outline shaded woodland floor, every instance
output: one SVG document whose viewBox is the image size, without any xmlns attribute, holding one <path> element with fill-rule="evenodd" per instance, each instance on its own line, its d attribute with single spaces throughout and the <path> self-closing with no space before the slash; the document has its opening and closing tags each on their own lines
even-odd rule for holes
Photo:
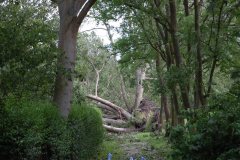
<svg viewBox="0 0 240 160">
<path fill-rule="evenodd" d="M 108 153 L 112 153 L 112 160 L 129 160 L 131 156 L 132 158 L 140 160 L 142 156 L 143 157 L 147 160 L 153 160 L 151 159 L 160 160 L 166 160 L 167 158 L 167 153 L 171 152 L 170 145 L 168 142 L 168 139 L 160 135 L 156 135 L 152 133 L 128 133 L 120 134 L 110 133 L 106 133 L 106 137 L 105 137 L 102 150 L 100 153 L 99 157 L 95 158 L 98 160 L 106 160 L 107 158 Z"/>
</svg>

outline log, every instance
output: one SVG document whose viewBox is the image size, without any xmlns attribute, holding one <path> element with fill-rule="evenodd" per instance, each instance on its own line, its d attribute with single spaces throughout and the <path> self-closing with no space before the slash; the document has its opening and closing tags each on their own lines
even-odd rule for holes
<svg viewBox="0 0 240 160">
<path fill-rule="evenodd" d="M 160 107 L 152 107 L 153 110 L 160 110 L 162 108 Z"/>
<path fill-rule="evenodd" d="M 91 95 L 87 95 L 87 98 L 89 98 L 93 100 L 95 100 L 108 106 L 120 112 L 122 116 L 124 116 L 127 120 L 131 118 L 129 117 L 132 117 L 132 115 L 128 112 L 122 108 L 108 101 L 97 96 Z"/>
<path fill-rule="evenodd" d="M 112 112 L 116 115 L 119 115 L 118 111 L 110 107 L 103 104 L 98 103 L 96 106 L 98 108 L 105 109 Z"/>
<path fill-rule="evenodd" d="M 121 120 L 116 120 L 105 118 L 101 119 L 104 120 L 102 121 L 108 124 L 114 124 L 118 123 L 122 124 L 126 124 L 128 122 Z"/>
<path fill-rule="evenodd" d="M 108 115 L 103 114 L 103 118 L 114 119 L 120 119 L 121 117 L 120 116 Z"/>
<path fill-rule="evenodd" d="M 111 126 L 105 125 L 103 123 L 103 126 L 106 130 L 110 132 L 121 133 L 137 132 L 141 132 L 145 129 L 145 125 L 140 128 L 136 129 L 121 128 L 119 128 Z"/>
</svg>

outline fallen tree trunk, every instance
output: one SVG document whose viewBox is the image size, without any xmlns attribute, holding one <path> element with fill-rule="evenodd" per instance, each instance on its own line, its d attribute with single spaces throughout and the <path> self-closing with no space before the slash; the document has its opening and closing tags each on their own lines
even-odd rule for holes
<svg viewBox="0 0 240 160">
<path fill-rule="evenodd" d="M 106 125 L 103 124 L 103 126 L 106 130 L 110 132 L 121 133 L 137 132 L 142 132 L 145 128 L 146 126 L 145 125 L 140 128 L 136 129 L 131 129 L 123 128 L 119 128 Z"/>
<path fill-rule="evenodd" d="M 104 120 L 102 121 L 108 124 L 116 124 L 117 123 L 121 124 L 125 124 L 128 122 L 121 120 L 116 120 L 105 118 L 101 119 Z"/>
<path fill-rule="evenodd" d="M 108 115 L 103 114 L 103 118 L 114 119 L 120 119 L 121 117 L 120 116 Z"/>
<path fill-rule="evenodd" d="M 115 115 L 119 115 L 121 113 L 118 113 L 118 111 L 110 107 L 103 104 L 98 103 L 96 106 L 98 108 L 105 109 L 114 113 Z"/>
<path fill-rule="evenodd" d="M 160 110 L 162 108 L 160 107 L 152 107 L 152 110 Z"/>
<path fill-rule="evenodd" d="M 95 100 L 108 106 L 120 112 L 122 116 L 124 116 L 127 120 L 131 118 L 129 117 L 133 116 L 128 112 L 122 108 L 108 101 L 97 96 L 91 95 L 87 95 L 87 98 L 89 98 L 93 100 Z"/>
</svg>

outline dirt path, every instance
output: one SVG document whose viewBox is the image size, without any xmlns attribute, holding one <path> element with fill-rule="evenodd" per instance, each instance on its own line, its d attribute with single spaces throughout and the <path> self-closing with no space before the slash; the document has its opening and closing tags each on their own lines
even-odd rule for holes
<svg viewBox="0 0 240 160">
<path fill-rule="evenodd" d="M 147 141 L 141 139 L 136 136 L 137 133 L 121 134 L 108 133 L 108 136 L 112 137 L 108 140 L 110 141 L 119 144 L 119 148 L 117 148 L 115 149 L 119 151 L 119 154 L 121 151 L 121 155 L 118 156 L 118 158 L 112 160 L 123 160 L 127 159 L 129 160 L 130 157 L 140 160 L 142 156 L 143 157 L 147 159 L 145 160 L 164 160 L 167 158 L 164 158 L 165 154 L 165 152 L 163 153 L 161 149 L 162 148 L 156 147 Z M 159 143 L 163 143 L 161 141 L 156 139 L 156 142 L 159 141 Z M 114 153 L 115 157 L 117 157 L 116 153 Z"/>
</svg>

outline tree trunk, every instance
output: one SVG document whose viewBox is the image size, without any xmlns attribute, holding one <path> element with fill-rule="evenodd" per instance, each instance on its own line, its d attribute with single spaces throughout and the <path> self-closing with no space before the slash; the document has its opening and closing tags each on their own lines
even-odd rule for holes
<svg viewBox="0 0 240 160">
<path fill-rule="evenodd" d="M 200 14 L 200 6 L 198 2 L 198 0 L 194 0 L 195 16 L 195 28 L 197 44 L 197 54 L 196 58 L 197 62 L 196 67 L 196 90 L 198 94 L 197 94 L 199 98 L 202 105 L 204 106 L 206 103 L 205 98 L 204 100 L 203 89 L 202 72 L 202 61 L 201 44 L 201 40 L 199 24 Z"/>
<path fill-rule="evenodd" d="M 161 107 L 159 117 L 159 132 L 162 132 L 163 124 L 163 115 L 162 117 L 163 111 L 163 105 L 162 96 L 161 99 Z"/>
<path fill-rule="evenodd" d="M 137 79 L 136 90 L 135 103 L 133 107 L 133 110 L 135 110 L 139 105 L 142 99 L 143 93 L 143 88 L 142 84 L 143 80 L 145 77 L 145 71 L 142 71 L 139 67 L 137 70 Z"/>
<path fill-rule="evenodd" d="M 171 29 L 171 33 L 173 45 L 175 58 L 176 62 L 176 66 L 181 69 L 182 69 L 182 56 L 180 51 L 180 47 L 178 38 L 176 37 L 177 29 L 177 16 L 175 0 L 169 0 L 170 9 Z M 182 98 L 185 110 L 186 109 L 191 109 L 191 106 L 188 93 L 187 86 L 184 81 L 182 77 L 180 77 L 179 82 L 181 85 L 180 84 Z"/>
<path fill-rule="evenodd" d="M 76 39 L 79 27 L 90 9 L 97 0 L 80 0 L 76 1 L 68 0 L 55 0 L 58 5 L 59 14 L 60 18 L 60 27 L 58 47 L 64 54 L 58 61 L 58 66 L 54 92 L 54 100 L 60 108 L 61 116 L 68 117 L 71 107 L 71 103 L 73 95 L 73 91 L 74 71 L 75 67 L 74 66 L 76 58 Z"/>
<path fill-rule="evenodd" d="M 76 52 L 77 54 L 76 45 L 76 40 L 77 32 L 78 28 L 74 22 L 70 23 L 69 27 L 67 27 L 66 20 L 68 18 L 60 16 L 60 27 L 59 40 L 58 47 L 64 52 L 66 52 L 64 54 L 58 62 L 58 67 L 57 76 L 55 84 L 54 96 L 54 100 L 60 108 L 61 113 L 64 117 L 68 117 L 71 107 L 71 102 L 73 95 L 73 88 L 74 74 L 74 70 L 75 66 L 73 64 L 76 60 Z"/>
<path fill-rule="evenodd" d="M 123 133 L 136 132 L 140 132 L 144 130 L 145 129 L 145 125 L 140 128 L 136 129 L 132 129 L 120 128 L 110 126 L 104 125 L 102 126 L 108 131 L 118 133 Z"/>
<path fill-rule="evenodd" d="M 218 52 L 219 41 L 221 26 L 221 20 L 222 22 L 221 17 L 223 8 L 224 2 L 222 2 L 220 9 L 218 20 L 218 24 L 217 35 L 215 45 L 215 49 L 214 53 L 213 62 L 210 74 L 209 80 L 208 84 L 209 83 L 207 95 L 205 96 L 209 96 L 211 91 L 212 87 L 213 76 L 217 62 Z"/>
<path fill-rule="evenodd" d="M 173 127 L 177 126 L 178 122 L 177 119 L 177 115 L 173 100 L 173 97 L 171 97 L 171 108 L 172 122 L 172 126 L 175 126 Z"/>
<path fill-rule="evenodd" d="M 105 118 L 104 118 L 102 119 L 104 123 L 111 124 L 117 124 L 115 123 L 124 124 L 128 123 L 122 120 L 116 120 Z"/>
<path fill-rule="evenodd" d="M 119 113 L 120 111 L 120 117 L 121 115 L 124 116 L 127 120 L 129 119 L 133 116 L 132 115 L 122 108 L 106 100 L 96 96 L 92 95 L 87 95 L 88 98 L 95 100 L 108 106 L 118 111 Z"/>
<path fill-rule="evenodd" d="M 112 112 L 116 115 L 120 115 L 120 113 L 118 113 L 118 111 L 108 106 L 98 103 L 96 106 L 98 108 L 105 109 Z"/>
<path fill-rule="evenodd" d="M 96 75 L 96 79 L 95 90 L 95 96 L 98 96 L 98 93 L 97 95 L 98 91 L 97 93 L 98 89 L 99 77 L 99 71 L 97 70 L 95 70 Z"/>
</svg>

